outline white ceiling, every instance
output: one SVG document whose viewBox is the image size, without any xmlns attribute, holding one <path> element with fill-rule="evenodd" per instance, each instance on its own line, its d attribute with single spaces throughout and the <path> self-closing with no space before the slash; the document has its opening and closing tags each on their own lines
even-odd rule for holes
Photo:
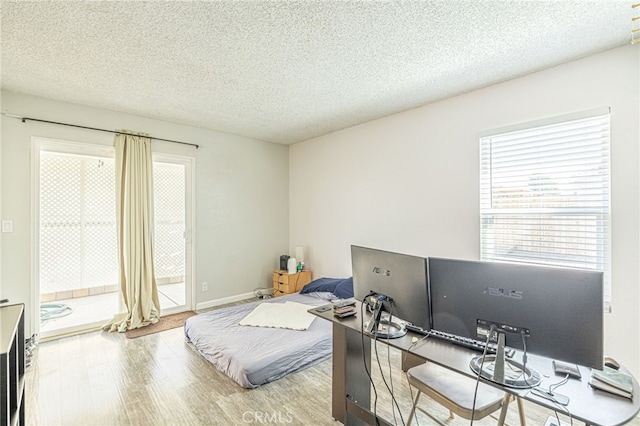
<svg viewBox="0 0 640 426">
<path fill-rule="evenodd" d="M 93 106 L 285 144 L 290 144 L 506 80 L 631 42 L 632 0 L 480 1 L 198 1 L 194 2 L 134 1 L 87 1 L 41 2 L 1 0 L 2 89 Z"/>
</svg>

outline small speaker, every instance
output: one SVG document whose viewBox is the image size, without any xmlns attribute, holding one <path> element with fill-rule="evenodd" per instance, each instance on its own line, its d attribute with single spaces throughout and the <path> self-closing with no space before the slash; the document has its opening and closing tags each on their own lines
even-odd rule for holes
<svg viewBox="0 0 640 426">
<path fill-rule="evenodd" d="M 282 270 L 287 270 L 288 268 L 288 261 L 290 257 L 289 255 L 281 255 L 280 258 L 280 264 L 279 269 Z"/>
</svg>

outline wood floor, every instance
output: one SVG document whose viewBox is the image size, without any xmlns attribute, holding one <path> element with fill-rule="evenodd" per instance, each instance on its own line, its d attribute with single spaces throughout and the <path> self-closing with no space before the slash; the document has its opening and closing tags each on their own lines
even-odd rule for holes
<svg viewBox="0 0 640 426">
<path fill-rule="evenodd" d="M 277 424 L 300 425 L 338 425 L 331 417 L 331 361 L 327 360 L 301 372 L 252 390 L 243 389 L 215 369 L 184 341 L 183 329 L 179 328 L 134 339 L 116 333 L 96 332 L 41 343 L 35 352 L 32 364 L 26 371 L 26 415 L 28 425 L 250 425 Z M 400 370 L 400 354 L 394 351 L 387 352 L 387 346 L 381 345 L 377 350 L 387 382 L 392 383 L 396 399 L 401 408 L 403 419 L 395 412 L 397 425 L 406 422 L 411 405 L 410 392 L 404 375 Z M 379 368 L 374 364 L 374 374 L 378 395 L 377 412 L 393 420 L 390 395 L 380 377 Z M 552 412 L 526 404 L 528 425 L 543 425 Z M 448 413 L 435 403 L 430 403 L 428 410 L 448 425 L 468 425 L 468 421 L 459 418 L 447 422 Z M 518 425 L 516 405 L 511 405 L 507 419 L 509 425 Z M 416 425 L 434 425 L 433 420 L 420 414 Z M 488 425 L 497 423 L 494 419 L 486 418 L 474 424 Z M 636 418 L 630 425 L 640 426 L 640 418 Z M 394 374 L 389 377 L 390 363 Z"/>
</svg>

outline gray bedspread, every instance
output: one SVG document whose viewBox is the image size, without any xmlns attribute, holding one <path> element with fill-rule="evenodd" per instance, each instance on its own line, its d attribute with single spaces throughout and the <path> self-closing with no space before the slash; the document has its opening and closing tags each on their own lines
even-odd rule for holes
<svg viewBox="0 0 640 426">
<path fill-rule="evenodd" d="M 185 335 L 188 342 L 192 343 L 199 352 L 219 370 L 245 388 L 253 388 L 278 379 L 308 367 L 329 357 L 332 352 L 332 328 L 330 322 L 316 317 L 307 331 L 299 331 L 287 329 L 244 326 L 238 325 L 239 321 L 252 311 L 260 303 L 283 303 L 287 301 L 293 301 L 313 306 L 320 306 L 330 302 L 326 300 L 296 293 L 286 296 L 233 306 L 204 313 L 188 318 L 184 326 Z"/>
</svg>

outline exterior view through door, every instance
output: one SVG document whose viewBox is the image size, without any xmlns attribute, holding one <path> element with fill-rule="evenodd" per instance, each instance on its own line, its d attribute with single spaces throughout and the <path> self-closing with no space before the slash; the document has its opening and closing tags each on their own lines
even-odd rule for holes
<svg viewBox="0 0 640 426">
<path fill-rule="evenodd" d="M 113 147 L 90 147 L 86 145 L 41 141 L 35 151 L 39 154 L 38 169 L 37 236 L 37 271 L 40 335 L 43 338 L 100 327 L 122 309 L 118 281 L 118 259 L 116 225 L 115 171 Z M 190 294 L 189 245 L 185 238 L 189 227 L 189 199 L 191 162 L 180 157 L 154 155 L 155 269 L 162 315 L 191 309 Z"/>
</svg>

